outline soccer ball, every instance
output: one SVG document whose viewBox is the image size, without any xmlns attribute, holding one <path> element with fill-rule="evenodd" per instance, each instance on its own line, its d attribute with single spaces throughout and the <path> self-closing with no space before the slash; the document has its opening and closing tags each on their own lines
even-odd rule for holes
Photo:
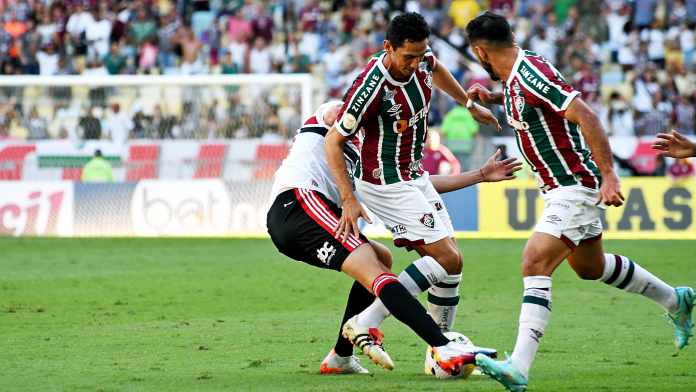
<svg viewBox="0 0 696 392">
<path fill-rule="evenodd" d="M 445 378 L 460 378 L 465 379 L 475 370 L 475 364 L 470 364 L 463 367 L 459 374 L 451 374 L 438 366 L 434 358 L 433 348 L 430 345 L 426 350 L 424 365 L 424 372 L 429 375 L 433 375 L 438 378 L 444 379 Z M 470 339 L 461 333 L 451 331 L 443 333 L 450 341 L 454 341 L 466 346 L 472 352 L 476 352 L 476 347 Z"/>
</svg>

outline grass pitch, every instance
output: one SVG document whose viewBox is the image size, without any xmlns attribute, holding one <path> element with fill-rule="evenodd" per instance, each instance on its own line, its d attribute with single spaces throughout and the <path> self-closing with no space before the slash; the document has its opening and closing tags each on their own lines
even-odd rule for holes
<svg viewBox="0 0 696 392">
<path fill-rule="evenodd" d="M 498 384 L 482 376 L 462 380 L 439 381 L 422 373 L 425 344 L 393 318 L 384 323 L 385 344 L 398 366 L 391 373 L 364 361 L 372 373 L 366 376 L 318 376 L 319 363 L 334 343 L 350 282 L 343 274 L 315 269 L 286 259 L 266 240 L 194 239 L 10 239 L 0 239 L 0 391 L 322 391 L 502 391 Z M 579 281 L 566 264 L 554 276 L 553 315 L 531 375 L 530 391 L 696 391 L 696 346 L 673 357 L 672 329 L 662 318 L 660 308 L 647 300 L 595 282 Z M 523 240 L 459 240 L 466 261 L 456 328 L 477 343 L 510 351 L 514 342 L 522 288 L 518 266 Z M 685 241 L 606 241 L 606 248 L 629 256 L 670 283 L 696 285 L 696 243 Z M 401 271 L 416 255 L 394 249 L 395 271 Z"/>
</svg>

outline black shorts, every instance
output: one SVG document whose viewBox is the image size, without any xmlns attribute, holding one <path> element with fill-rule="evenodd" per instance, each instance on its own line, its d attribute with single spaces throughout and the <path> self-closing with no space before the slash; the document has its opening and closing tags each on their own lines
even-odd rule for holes
<svg viewBox="0 0 696 392">
<path fill-rule="evenodd" d="M 267 227 L 272 240 L 279 251 L 290 258 L 307 263 L 314 266 L 340 271 L 344 261 L 352 251 L 362 244 L 369 241 L 361 234 L 357 238 L 352 234 L 343 242 L 334 237 L 334 229 L 338 224 L 342 211 L 338 206 L 319 192 L 303 189 L 292 189 L 279 194 L 272 205 L 267 215 Z"/>
</svg>

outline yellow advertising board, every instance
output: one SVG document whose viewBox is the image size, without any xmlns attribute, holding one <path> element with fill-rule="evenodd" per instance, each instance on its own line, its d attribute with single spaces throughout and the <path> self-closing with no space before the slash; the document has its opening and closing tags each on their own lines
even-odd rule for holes
<svg viewBox="0 0 696 392">
<path fill-rule="evenodd" d="M 627 202 L 621 207 L 609 207 L 603 217 L 606 238 L 627 239 L 696 239 L 696 226 L 694 219 L 696 204 L 696 180 L 692 179 L 677 181 L 665 178 L 622 178 L 622 190 Z M 516 180 L 499 183 L 487 183 L 479 186 L 478 205 L 478 237 L 524 238 L 530 235 L 543 208 L 543 201 L 534 181 Z"/>
</svg>

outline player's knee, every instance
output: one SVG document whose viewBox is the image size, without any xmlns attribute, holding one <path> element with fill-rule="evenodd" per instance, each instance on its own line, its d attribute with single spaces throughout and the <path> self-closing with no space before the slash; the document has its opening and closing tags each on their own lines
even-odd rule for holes
<svg viewBox="0 0 696 392">
<path fill-rule="evenodd" d="M 526 248 L 523 253 L 523 257 L 522 261 L 521 270 L 523 276 L 546 276 L 550 275 L 550 272 L 547 263 L 543 254 L 534 249 L 530 248 Z"/>
<path fill-rule="evenodd" d="M 461 273 L 463 265 L 461 254 L 456 249 L 452 249 L 445 252 L 441 255 L 439 255 L 436 259 L 442 267 L 446 270 L 448 274 L 457 274 Z"/>
<path fill-rule="evenodd" d="M 602 269 L 593 266 L 583 265 L 579 265 L 581 266 L 571 264 L 576 274 L 580 279 L 587 280 L 597 280 L 601 278 L 603 271 Z"/>
</svg>

